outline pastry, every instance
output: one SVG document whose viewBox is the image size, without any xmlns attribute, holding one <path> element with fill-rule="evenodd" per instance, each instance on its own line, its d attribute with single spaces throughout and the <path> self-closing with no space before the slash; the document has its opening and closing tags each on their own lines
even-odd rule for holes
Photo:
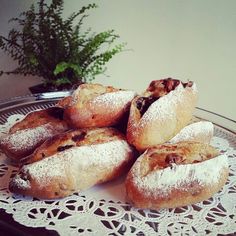
<svg viewBox="0 0 236 236">
<path fill-rule="evenodd" d="M 221 189 L 224 185 L 227 179 L 229 170 L 227 157 L 225 154 L 220 155 L 216 149 L 209 145 L 197 142 L 181 142 L 176 144 L 170 144 L 158 145 L 145 151 L 137 160 L 128 174 L 126 181 L 126 189 L 128 198 L 136 207 L 143 208 L 159 209 L 160 208 L 169 208 L 180 207 L 202 201 L 209 198 Z"/>
<path fill-rule="evenodd" d="M 56 135 L 48 139 L 41 145 L 30 155 L 21 160 L 21 164 L 27 164 L 35 162 L 51 156 L 73 147 L 85 146 L 98 144 L 110 141 L 113 141 L 121 139 L 123 140 L 125 139 L 124 135 L 114 128 L 87 128 L 83 129 L 74 129 L 61 134 Z"/>
<path fill-rule="evenodd" d="M 68 105 L 69 107 L 72 101 L 72 96 L 67 96 L 63 98 L 58 101 L 55 105 L 55 106 L 60 107 L 65 109 L 66 107 L 67 109 Z"/>
<path fill-rule="evenodd" d="M 128 170 L 135 160 L 135 153 L 133 149 L 126 141 L 124 136 L 112 128 L 102 128 L 83 133 L 83 132 L 70 136 L 67 143 L 64 138 L 68 136 L 67 135 L 57 141 L 45 144 L 41 151 L 45 152 L 45 145 L 48 145 L 48 151 L 42 159 L 27 165 L 23 166 L 9 184 L 9 188 L 13 193 L 24 194 L 39 198 L 49 199 L 65 197 L 75 192 L 78 192 L 86 189 L 96 184 L 103 183 L 122 175 Z M 36 151 L 36 155 L 43 152 Z M 75 146 L 77 142 L 80 146 Z M 84 137 L 85 140 L 80 142 Z"/>
<path fill-rule="evenodd" d="M 110 86 L 105 86 L 98 84 L 82 84 L 76 89 L 72 95 L 71 105 L 65 108 L 65 112 L 64 117 L 67 122 L 73 127 L 79 128 L 100 127 L 104 127 L 116 125 L 124 116 L 129 110 L 130 104 L 135 95 L 135 91 L 123 90 L 114 88 Z"/>
<path fill-rule="evenodd" d="M 140 96 L 135 97 L 131 104 L 130 113 L 127 128 L 127 138 L 128 142 L 135 146 L 139 151 L 143 151 L 152 146 L 166 142 L 172 138 L 184 127 L 190 122 L 197 100 L 197 91 L 195 83 L 191 82 L 184 83 L 178 80 L 169 78 L 167 79 L 152 81 L 146 91 Z"/>
<path fill-rule="evenodd" d="M 188 125 L 181 130 L 177 135 L 170 140 L 169 139 L 169 143 L 175 143 L 183 141 L 193 141 L 206 143 L 210 143 L 211 140 L 213 136 L 214 128 L 213 124 L 211 122 L 207 121 L 200 121 Z"/>
<path fill-rule="evenodd" d="M 46 139 L 51 137 L 59 133 L 65 132 L 69 129 L 67 123 L 63 119 L 63 115 L 64 109 L 57 107 L 52 107 L 42 110 L 34 111 L 30 113 L 22 120 L 18 122 L 10 128 L 9 133 L 0 140 L 0 146 L 2 150 L 6 155 L 12 159 L 17 162 L 21 160 L 24 157 L 32 153 L 35 149 L 37 147 L 43 143 Z"/>
</svg>

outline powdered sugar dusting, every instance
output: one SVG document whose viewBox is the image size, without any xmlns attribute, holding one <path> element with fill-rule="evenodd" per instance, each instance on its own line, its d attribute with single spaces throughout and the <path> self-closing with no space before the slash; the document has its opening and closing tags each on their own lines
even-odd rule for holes
<svg viewBox="0 0 236 236">
<path fill-rule="evenodd" d="M 200 122 L 193 123 L 185 127 L 173 138 L 168 142 L 172 143 L 176 143 L 182 141 L 200 141 L 198 142 L 204 141 L 207 143 L 209 143 L 212 137 L 213 137 L 214 127 L 212 123 L 207 121 L 198 121 Z"/>
<path fill-rule="evenodd" d="M 32 128 L 16 131 L 15 133 L 7 135 L 6 137 L 1 140 L 1 143 L 4 144 L 8 144 L 11 148 L 12 150 L 19 151 L 17 150 L 27 149 L 28 147 L 32 148 L 32 146 L 36 146 L 39 141 L 44 140 L 52 135 L 52 132 L 49 124 L 45 124 L 34 128 Z"/>
<path fill-rule="evenodd" d="M 147 175 L 148 176 L 141 177 L 140 168 L 140 164 L 143 157 L 139 158 L 135 166 L 132 170 L 132 174 L 134 177 L 135 184 L 143 191 L 148 195 L 157 193 L 163 195 L 167 195 L 171 190 L 183 188 L 184 185 L 189 184 L 195 182 L 202 186 L 207 186 L 218 182 L 224 168 L 228 168 L 228 161 L 226 155 L 221 155 L 211 159 L 197 163 L 192 164 L 178 165 L 174 164 L 172 167 L 168 167 L 162 170 L 154 171 Z"/>
<path fill-rule="evenodd" d="M 58 153 L 50 157 L 46 158 L 42 160 L 28 165 L 23 167 L 23 171 L 29 174 L 39 185 L 43 185 L 55 177 L 60 176 L 62 177 L 67 175 L 67 171 L 73 172 L 74 176 L 78 175 L 78 171 L 85 170 L 90 166 L 95 165 L 99 168 L 103 168 L 109 166 L 113 167 L 118 165 L 125 160 L 128 160 L 130 151 L 131 152 L 131 148 L 127 142 L 123 140 L 115 140 L 115 141 L 87 146 L 74 147 Z"/>
<path fill-rule="evenodd" d="M 75 105 L 78 101 L 79 97 L 80 94 L 82 89 L 81 90 L 81 86 L 80 86 L 75 90 L 74 91 L 72 94 L 72 98 L 71 105 Z"/>
<path fill-rule="evenodd" d="M 124 106 L 131 101 L 134 97 L 135 96 L 135 92 L 133 91 L 126 90 L 123 90 L 114 92 L 106 93 L 105 93 L 96 97 L 91 101 L 96 104 L 101 104 L 107 108 Z"/>
<path fill-rule="evenodd" d="M 14 184 L 19 188 L 24 189 L 28 189 L 30 188 L 30 184 L 29 180 L 22 179 L 19 175 L 16 175 L 14 178 Z"/>
<path fill-rule="evenodd" d="M 150 122 L 154 119 L 164 120 L 167 117 L 172 117 L 175 115 L 175 111 L 173 110 L 173 106 L 177 103 L 183 99 L 183 95 L 184 89 L 183 85 L 180 83 L 176 88 L 176 89 L 171 91 L 166 95 L 163 96 L 156 101 L 157 102 L 152 103 L 150 107 L 148 108 L 147 112 L 145 112 L 141 120 L 141 124 L 139 125 L 144 125 L 149 122 Z"/>
<path fill-rule="evenodd" d="M 196 93 L 194 94 L 198 93 L 198 89 L 197 88 L 196 83 L 193 82 L 192 86 L 187 88 L 191 88 L 193 92 L 194 93 Z"/>
</svg>

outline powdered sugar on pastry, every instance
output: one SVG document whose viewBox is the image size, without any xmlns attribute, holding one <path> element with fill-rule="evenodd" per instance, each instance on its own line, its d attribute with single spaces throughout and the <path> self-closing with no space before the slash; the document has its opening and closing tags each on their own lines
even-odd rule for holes
<svg viewBox="0 0 236 236">
<path fill-rule="evenodd" d="M 22 179 L 20 176 L 16 175 L 15 179 L 14 180 L 15 185 L 21 188 L 22 189 L 29 189 L 30 188 L 30 184 L 29 180 Z"/>
<path fill-rule="evenodd" d="M 72 94 L 71 104 L 72 106 L 78 104 L 76 103 L 82 104 L 88 100 L 101 94 L 105 92 L 106 92 L 106 87 L 103 86 L 99 84 L 81 84 Z"/>
<path fill-rule="evenodd" d="M 2 145 L 3 144 L 7 144 L 12 147 L 12 149 L 16 151 L 24 149 L 27 149 L 27 147 L 31 147 L 36 145 L 40 140 L 44 140 L 52 135 L 52 129 L 50 125 L 51 124 L 47 124 L 32 128 L 16 131 L 15 133 L 7 135 L 4 139 L 1 140 Z"/>
<path fill-rule="evenodd" d="M 136 168 L 132 169 L 132 174 L 134 178 L 134 181 L 138 188 L 143 191 L 147 195 L 152 194 L 154 198 L 156 194 L 165 196 L 175 189 L 184 189 L 184 186 L 186 186 L 186 191 L 189 191 L 189 185 L 192 183 L 196 183 L 202 186 L 209 186 L 217 182 L 221 175 L 221 173 L 224 169 L 228 167 L 227 155 L 221 155 L 216 157 L 202 162 L 189 164 L 179 165 L 173 164 L 172 166 L 159 170 L 150 172 L 148 175 L 144 176 L 141 175 L 141 169 L 139 164 L 142 158 L 138 159 L 138 164 L 137 162 Z"/>
<path fill-rule="evenodd" d="M 140 125 L 145 125 L 155 119 L 162 120 L 166 119 L 166 117 L 172 117 L 175 115 L 175 111 L 173 109 L 175 103 L 177 103 L 183 99 L 183 93 L 185 89 L 181 83 L 176 87 L 176 89 L 171 91 L 166 95 L 161 97 L 155 102 L 150 105 L 147 112 L 145 112 L 141 120 Z"/>
<path fill-rule="evenodd" d="M 211 138 L 213 137 L 214 127 L 212 123 L 207 121 L 198 121 L 200 122 L 193 123 L 185 127 L 173 138 L 168 142 L 172 143 L 176 143 L 182 141 L 197 141 L 201 142 L 210 143 Z"/>
<path fill-rule="evenodd" d="M 195 94 L 198 93 L 198 89 L 197 88 L 196 83 L 193 83 L 191 87 L 193 91 Z M 189 89 L 188 87 L 187 89 Z"/>
<path fill-rule="evenodd" d="M 112 92 L 103 94 L 94 98 L 92 101 L 93 103 L 97 104 L 101 104 L 105 107 L 109 108 L 113 106 L 118 106 L 118 107 L 128 103 L 134 98 L 135 94 L 135 92 L 134 91 L 122 90 L 120 91 Z"/>
<path fill-rule="evenodd" d="M 44 186 L 48 182 L 52 181 L 54 177 L 67 178 L 69 169 L 70 175 L 75 177 L 78 176 L 78 171 L 86 171 L 90 167 L 94 165 L 101 169 L 108 168 L 113 166 L 117 166 L 129 158 L 129 152 L 133 152 L 131 148 L 126 141 L 122 140 L 115 140 L 115 141 L 87 146 L 73 147 L 64 151 L 58 153 L 52 156 L 37 162 L 24 166 L 19 174 L 15 177 L 14 182 L 15 184 L 15 179 L 22 179 L 21 181 L 17 180 L 20 186 L 17 187 L 27 186 L 24 182 L 29 180 L 26 178 L 21 178 L 22 174 L 23 173 L 27 173 L 27 176 L 37 182 L 38 185 Z"/>
</svg>

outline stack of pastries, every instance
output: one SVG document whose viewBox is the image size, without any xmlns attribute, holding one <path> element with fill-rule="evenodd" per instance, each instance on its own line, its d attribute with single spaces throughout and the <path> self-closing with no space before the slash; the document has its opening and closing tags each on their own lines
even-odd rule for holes
<svg viewBox="0 0 236 236">
<path fill-rule="evenodd" d="M 10 180 L 9 188 L 13 193 L 22 194 L 44 199 L 51 199 L 65 197 L 71 194 L 114 179 L 127 173 L 125 184 L 128 200 L 136 207 L 156 209 L 177 207 L 187 205 L 207 199 L 220 190 L 227 180 L 228 174 L 228 164 L 226 155 L 222 155 L 213 147 L 209 143 L 213 135 L 213 124 L 207 121 L 192 123 L 193 113 L 197 100 L 197 88 L 194 82 L 184 82 L 170 78 L 152 81 L 146 90 L 140 95 L 130 90 L 118 89 L 111 86 L 105 86 L 98 84 L 82 84 L 71 95 L 59 101 L 54 107 L 29 113 L 23 120 L 18 122 L 10 129 L 9 133 L 0 140 L 0 146 L 2 150 L 13 162 L 18 164 L 20 171 Z"/>
</svg>

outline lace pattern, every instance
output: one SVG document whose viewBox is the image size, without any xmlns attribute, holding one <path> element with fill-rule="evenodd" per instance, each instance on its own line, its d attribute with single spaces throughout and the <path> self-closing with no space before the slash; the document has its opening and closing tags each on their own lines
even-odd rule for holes
<svg viewBox="0 0 236 236">
<path fill-rule="evenodd" d="M 212 145 L 219 149 L 221 153 L 226 153 L 229 159 L 230 171 L 229 177 L 227 182 L 223 189 L 208 200 L 189 206 L 174 209 L 152 210 L 148 210 L 136 209 L 126 202 L 123 181 L 124 177 L 110 183 L 94 187 L 86 191 L 79 194 L 76 193 L 64 199 L 49 201 L 40 200 L 30 197 L 14 195 L 8 191 L 9 178 L 16 173 L 17 169 L 10 164 L 4 154 L 0 152 L 0 205 L 7 213 L 12 214 L 14 220 L 23 225 L 33 227 L 44 227 L 48 229 L 56 230 L 61 235 L 202 235 L 231 234 L 236 233 L 236 148 L 236 142 L 235 135 L 219 127 L 215 127 L 215 134 L 212 141 Z M 9 117 L 7 121 L 4 125 L 0 125 L 0 136 L 4 135 L 15 122 L 23 118 L 23 115 L 17 114 Z"/>
</svg>

